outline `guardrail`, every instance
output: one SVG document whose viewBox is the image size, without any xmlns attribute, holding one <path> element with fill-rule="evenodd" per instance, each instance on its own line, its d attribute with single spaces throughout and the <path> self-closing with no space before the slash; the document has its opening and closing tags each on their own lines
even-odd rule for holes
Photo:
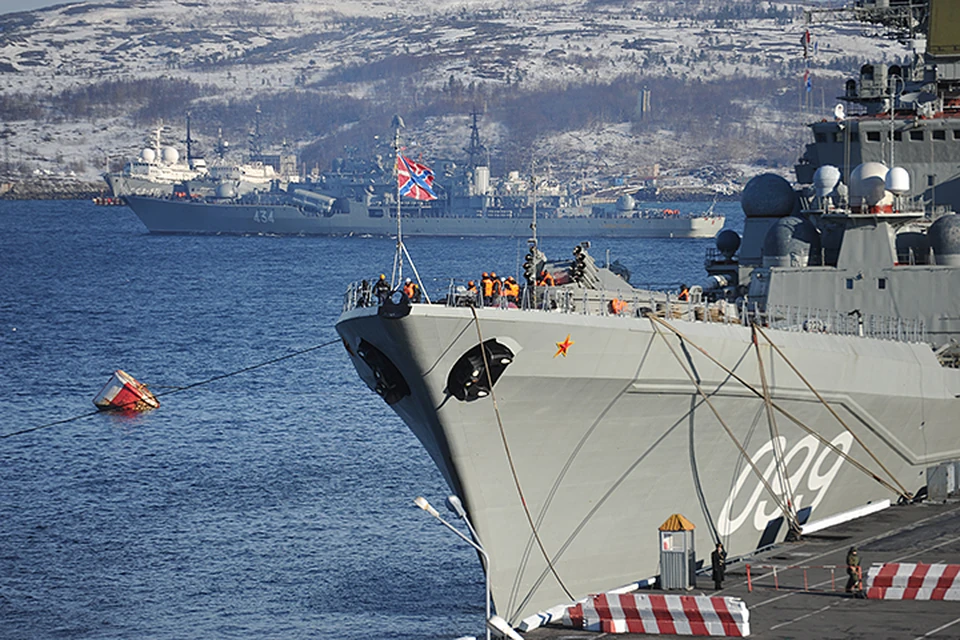
<svg viewBox="0 0 960 640">
<path fill-rule="evenodd" d="M 748 592 L 753 592 L 755 588 L 771 588 L 775 590 L 782 590 L 812 592 L 837 592 L 836 573 L 838 569 L 842 572 L 841 576 L 845 575 L 847 567 L 840 565 L 784 565 L 762 564 L 745 564 Z M 857 592 L 862 589 L 862 571 L 860 567 L 856 567 Z M 766 570 L 759 578 L 752 577 L 755 569 Z M 772 587 L 765 580 L 770 578 L 774 581 Z M 814 580 L 820 580 L 811 584 L 811 575 Z M 829 583 L 830 589 L 822 588 Z M 802 577 L 802 586 L 800 581 Z"/>
<path fill-rule="evenodd" d="M 746 325 L 754 322 L 764 327 L 787 331 L 857 336 L 904 342 L 927 342 L 926 324 L 922 318 L 915 319 L 786 305 L 771 305 L 764 307 L 753 301 L 730 302 L 723 300 L 710 301 L 705 299 L 699 287 L 692 287 L 687 300 L 681 300 L 676 292 L 631 289 L 615 290 L 576 288 L 566 286 L 544 287 L 523 287 L 517 301 L 501 296 L 486 299 L 479 293 L 469 293 L 451 280 L 446 292 L 434 303 L 452 307 L 470 306 L 492 308 L 533 310 L 546 312 L 630 318 L 642 318 L 648 313 L 667 319 Z M 369 282 L 350 283 L 344 296 L 342 311 L 380 304 Z"/>
</svg>

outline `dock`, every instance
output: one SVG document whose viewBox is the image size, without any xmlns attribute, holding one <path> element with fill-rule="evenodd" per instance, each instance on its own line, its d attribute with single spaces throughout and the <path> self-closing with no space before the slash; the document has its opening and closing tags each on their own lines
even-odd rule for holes
<svg viewBox="0 0 960 640">
<path fill-rule="evenodd" d="M 857 546 L 865 578 L 868 568 L 875 563 L 937 563 L 960 564 L 960 502 L 948 502 L 893 506 L 877 513 L 806 536 L 801 541 L 781 544 L 761 553 L 729 563 L 722 591 L 714 591 L 711 575 L 698 575 L 696 588 L 690 591 L 648 592 L 695 595 L 721 595 L 741 598 L 749 607 L 751 638 L 760 639 L 816 638 L 828 640 L 960 638 L 960 601 L 880 600 L 859 599 L 844 591 L 846 581 L 845 560 L 850 546 Z M 652 637 L 639 634 L 610 634 L 551 626 L 522 633 L 525 640 L 581 640 L 622 638 L 626 640 Z M 698 548 L 711 549 L 710 540 L 697 539 Z M 748 589 L 747 569 L 750 564 L 752 591 Z M 656 532 L 651 532 L 650 543 L 656 544 Z M 778 566 L 776 577 L 772 572 L 771 566 Z"/>
</svg>

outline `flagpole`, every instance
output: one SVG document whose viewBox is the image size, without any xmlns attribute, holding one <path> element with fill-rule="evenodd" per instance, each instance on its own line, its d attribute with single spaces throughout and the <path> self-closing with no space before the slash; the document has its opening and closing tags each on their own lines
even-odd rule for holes
<svg viewBox="0 0 960 640">
<path fill-rule="evenodd" d="M 402 270 L 405 255 L 414 274 L 421 294 L 429 305 L 430 300 L 412 258 L 406 248 L 402 238 L 401 189 L 399 177 L 400 167 L 402 163 L 400 152 L 400 130 L 404 125 L 402 118 L 397 114 L 393 120 L 395 131 L 394 143 L 396 182 L 396 194 L 397 208 L 396 212 L 397 222 L 397 240 L 391 289 L 396 290 L 402 288 L 404 284 Z"/>
<path fill-rule="evenodd" d="M 396 207 L 397 229 L 397 242 L 394 263 L 394 271 L 392 277 L 392 289 L 395 290 L 403 286 L 403 254 L 405 251 L 403 244 L 402 233 L 401 198 L 399 177 L 400 165 L 400 128 L 405 125 L 399 115 L 398 115 L 394 117 L 393 124 L 395 129 L 394 144 L 395 157 L 394 158 L 394 166 L 396 174 Z"/>
</svg>

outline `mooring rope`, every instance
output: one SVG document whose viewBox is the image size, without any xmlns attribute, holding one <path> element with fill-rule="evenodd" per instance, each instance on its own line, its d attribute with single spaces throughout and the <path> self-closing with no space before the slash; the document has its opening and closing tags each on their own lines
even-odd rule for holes
<svg viewBox="0 0 960 640">
<path fill-rule="evenodd" d="M 910 495 L 893 486 L 890 482 L 876 474 L 850 455 L 835 445 L 771 399 L 771 405 L 795 425 L 814 437 L 821 443 L 860 471 L 891 491 L 909 500 Z M 698 345 L 669 323 L 649 313 L 647 317 L 659 323 L 684 340 L 744 387 L 762 399 L 763 393 L 719 361 L 702 347 Z"/>
<path fill-rule="evenodd" d="M 759 326 L 754 325 L 756 329 L 785 362 L 831 414 L 871 457 L 899 488 L 901 495 L 909 500 L 912 496 L 897 478 L 879 459 L 872 451 L 856 434 L 830 405 L 826 400 L 812 385 L 793 364 L 779 348 Z"/>
<path fill-rule="evenodd" d="M 687 367 L 666 336 L 659 328 L 658 324 L 654 322 L 653 327 L 655 333 L 659 335 L 697 391 L 732 441 L 764 487 L 771 498 L 783 513 L 785 520 L 792 527 L 800 528 L 796 518 L 779 495 L 773 489 L 742 444 L 724 420 L 694 375 Z M 647 317 L 660 322 L 662 322 L 651 313 L 647 313 Z"/>
<path fill-rule="evenodd" d="M 168 396 L 247 372 L 270 365 L 339 343 L 340 339 L 336 339 L 282 356 L 237 370 L 216 376 L 184 386 L 174 387 L 163 387 L 171 390 L 153 395 L 157 397 Z M 5 434 L 0 434 L 0 440 L 72 422 L 104 413 L 101 409 L 90 412 Z M 125 407 L 118 407 L 110 410 L 115 411 L 123 409 Z"/>
<path fill-rule="evenodd" d="M 528 507 L 506 436 L 497 401 L 489 365 L 478 316 L 475 308 L 471 306 L 470 308 L 473 315 L 484 363 L 488 383 L 501 438 L 517 492 L 523 509 L 534 537 L 544 559 L 559 585 L 571 601 L 575 599 L 560 577 L 540 537 L 539 532 Z"/>
</svg>

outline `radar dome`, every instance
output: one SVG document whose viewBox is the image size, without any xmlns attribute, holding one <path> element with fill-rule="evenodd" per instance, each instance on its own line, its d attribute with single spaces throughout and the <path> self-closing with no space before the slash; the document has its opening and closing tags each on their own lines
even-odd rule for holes
<svg viewBox="0 0 960 640">
<path fill-rule="evenodd" d="M 741 238 L 735 230 L 727 228 L 720 231 L 715 238 L 716 249 L 728 260 L 732 258 L 739 248 L 741 243 Z"/>
<path fill-rule="evenodd" d="M 764 267 L 775 267 L 806 266 L 810 264 L 820 264 L 821 242 L 819 231 L 809 220 L 796 216 L 787 216 L 776 221 L 769 229 L 764 239 L 762 253 Z"/>
<path fill-rule="evenodd" d="M 787 180 L 777 174 L 766 173 L 755 176 L 747 183 L 742 193 L 741 202 L 742 209 L 748 218 L 757 217 L 784 217 L 793 213 L 798 202 L 797 195 Z"/>
<path fill-rule="evenodd" d="M 232 184 L 228 183 L 222 183 L 217 186 L 216 190 L 216 194 L 218 198 L 232 198 L 236 197 L 236 189 Z"/>
<path fill-rule="evenodd" d="M 150 148 L 147 148 L 142 151 L 140 155 L 142 160 L 149 163 L 156 161 L 156 153 L 154 149 Z"/>
<path fill-rule="evenodd" d="M 902 167 L 893 167 L 888 172 L 885 179 L 885 186 L 887 190 L 896 195 L 902 195 L 908 193 L 910 189 L 910 176 L 906 169 Z"/>
<path fill-rule="evenodd" d="M 813 182 L 815 190 L 817 196 L 822 198 L 827 196 L 832 193 L 839 182 L 841 177 L 841 172 L 837 167 L 830 165 L 823 165 L 816 170 L 813 177 Z"/>
<path fill-rule="evenodd" d="M 930 227 L 927 232 L 937 265 L 960 266 L 960 217 L 956 214 L 950 214 L 939 217 Z"/>
<path fill-rule="evenodd" d="M 633 197 L 627 194 L 624 194 L 619 197 L 616 203 L 616 207 L 619 212 L 626 212 L 631 211 L 636 207 L 636 203 Z"/>
<path fill-rule="evenodd" d="M 849 194 L 852 205 L 859 205 L 876 206 L 884 202 L 887 196 L 885 179 L 889 169 L 883 164 L 878 162 L 867 162 L 857 166 L 851 173 L 849 184 Z"/>
<path fill-rule="evenodd" d="M 174 148 L 169 146 L 162 149 L 162 159 L 164 163 L 171 164 L 175 164 L 179 159 L 179 155 L 178 151 Z"/>
</svg>

